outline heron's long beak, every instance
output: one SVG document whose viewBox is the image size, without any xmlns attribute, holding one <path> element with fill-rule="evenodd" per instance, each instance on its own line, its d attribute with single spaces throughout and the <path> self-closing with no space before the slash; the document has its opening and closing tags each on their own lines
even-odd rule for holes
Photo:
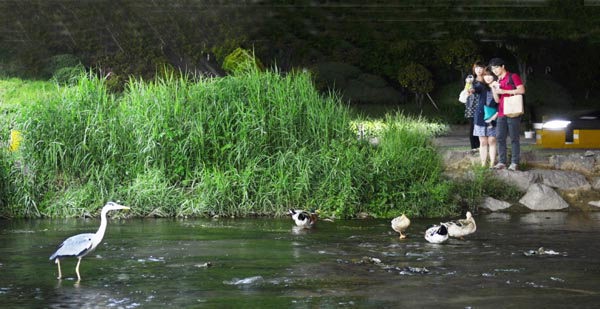
<svg viewBox="0 0 600 309">
<path fill-rule="evenodd" d="M 129 210 L 130 208 L 130 207 L 122 205 L 115 203 L 114 204 L 115 208 L 118 209 Z"/>
</svg>

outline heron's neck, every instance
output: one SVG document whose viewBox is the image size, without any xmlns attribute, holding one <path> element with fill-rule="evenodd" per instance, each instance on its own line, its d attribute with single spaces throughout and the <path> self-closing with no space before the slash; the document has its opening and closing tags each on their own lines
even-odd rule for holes
<svg viewBox="0 0 600 309">
<path fill-rule="evenodd" d="M 101 213 L 101 223 L 99 228 L 95 235 L 95 239 L 97 243 L 100 243 L 105 233 L 107 225 L 107 219 L 106 214 L 107 216 L 107 211 L 103 210 Z"/>
</svg>

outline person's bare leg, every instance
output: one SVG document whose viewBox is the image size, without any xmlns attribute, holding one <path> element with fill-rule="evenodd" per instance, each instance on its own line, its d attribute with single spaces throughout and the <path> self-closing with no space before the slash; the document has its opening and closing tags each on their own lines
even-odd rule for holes
<svg viewBox="0 0 600 309">
<path fill-rule="evenodd" d="M 489 152 L 490 160 L 490 167 L 493 167 L 495 164 L 496 154 L 497 150 L 496 145 L 496 138 L 494 137 L 488 137 Z"/>
<path fill-rule="evenodd" d="M 58 275 L 57 279 L 61 279 L 62 278 L 62 274 L 61 270 L 60 261 L 57 257 L 55 261 L 55 262 L 58 266 Z"/>
<path fill-rule="evenodd" d="M 81 280 L 80 271 L 79 273 L 79 268 L 81 260 L 81 258 L 78 258 L 78 262 L 76 267 L 76 271 L 78 279 L 79 282 Z"/>
<path fill-rule="evenodd" d="M 482 137 L 484 136 L 480 137 L 479 136 L 480 143 L 480 147 L 479 149 L 481 162 L 482 166 L 486 166 L 486 160 L 488 152 L 488 141 L 487 137 Z"/>
</svg>

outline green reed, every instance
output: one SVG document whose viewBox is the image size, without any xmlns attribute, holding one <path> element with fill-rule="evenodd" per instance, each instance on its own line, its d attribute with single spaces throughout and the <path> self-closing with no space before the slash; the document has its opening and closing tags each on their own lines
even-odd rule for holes
<svg viewBox="0 0 600 309">
<path fill-rule="evenodd" d="M 0 214 L 4 216 L 46 216 L 59 217 L 92 215 L 107 200 L 117 200 L 132 207 L 132 214 L 141 216 L 282 215 L 290 208 L 318 209 L 326 214 L 349 217 L 363 211 L 378 216 L 390 216 L 403 212 L 417 216 L 438 216 L 456 212 L 456 206 L 450 203 L 448 183 L 441 178 L 441 162 L 430 141 L 444 127 L 419 118 L 396 115 L 385 118 L 385 128 L 379 132 L 380 145 L 375 147 L 357 137 L 351 113 L 334 94 L 325 96 L 316 91 L 310 75 L 305 73 L 249 72 L 222 78 L 193 77 L 170 74 L 153 81 L 131 80 L 123 93 L 117 96 L 109 93 L 103 80 L 92 76 L 83 76 L 75 86 L 59 88 L 41 101 L 23 106 L 16 122 L 26 137 L 19 155 L 27 171 L 16 172 L 15 164 L 5 165 L 3 177 L 8 179 L 6 205 Z M 16 154 L 4 154 L 14 159 Z"/>
</svg>

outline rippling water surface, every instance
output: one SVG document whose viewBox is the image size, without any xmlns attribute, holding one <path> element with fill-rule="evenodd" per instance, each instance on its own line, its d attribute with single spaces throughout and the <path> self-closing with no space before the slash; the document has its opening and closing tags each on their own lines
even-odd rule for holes
<svg viewBox="0 0 600 309">
<path fill-rule="evenodd" d="M 83 259 L 81 266 L 82 282 L 76 282 L 75 259 L 61 261 L 64 280 L 56 280 L 57 268 L 48 258 L 64 238 L 80 233 L 96 231 L 99 223 L 96 219 L 66 220 L 0 221 L 0 305 L 12 307 L 105 307 L 124 308 L 173 306 L 190 307 L 287 307 L 295 308 L 362 307 L 465 307 L 596 307 L 600 300 L 600 213 L 564 213 L 494 214 L 476 216 L 479 231 L 463 240 L 452 240 L 440 245 L 428 244 L 421 235 L 429 225 L 439 221 L 413 220 L 407 239 L 401 240 L 391 231 L 388 220 L 356 220 L 318 223 L 317 229 L 309 231 L 293 229 L 291 220 L 269 219 L 167 220 L 162 219 L 110 220 L 104 240 L 95 251 Z M 556 254 L 536 254 L 539 247 Z"/>
</svg>

